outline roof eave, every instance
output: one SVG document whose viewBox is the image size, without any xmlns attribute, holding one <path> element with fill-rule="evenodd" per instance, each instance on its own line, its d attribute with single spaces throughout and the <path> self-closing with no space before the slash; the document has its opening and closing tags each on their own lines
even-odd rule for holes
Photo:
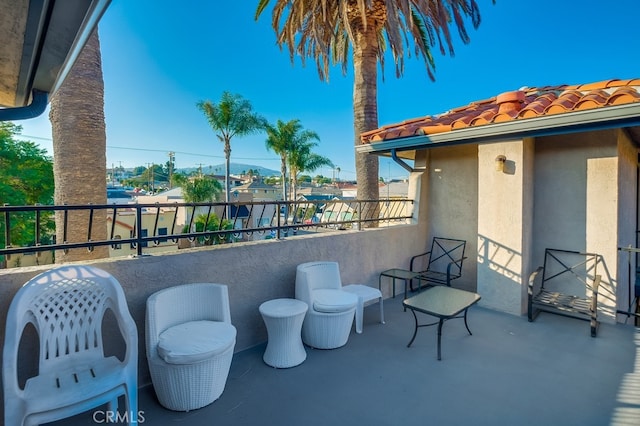
<svg viewBox="0 0 640 426">
<path fill-rule="evenodd" d="M 7 16 L 0 31 L 0 39 L 7 43 L 11 42 L 6 49 L 0 49 L 0 73 L 3 79 L 0 92 L 2 103 L 0 110 L 0 121 L 32 118 L 39 115 L 45 110 L 48 100 L 56 91 L 62 83 L 112 0 L 24 0 L 21 2 L 15 1 L 0 5 L 0 11 Z M 7 14 L 13 10 L 18 11 L 12 15 Z"/>
<path fill-rule="evenodd" d="M 539 117 L 466 128 L 430 135 L 420 135 L 359 145 L 355 148 L 358 153 L 371 153 L 379 155 L 412 150 L 424 149 L 433 147 L 475 143 L 484 143 L 505 141 L 517 138 L 534 137 L 583 132 L 616 128 L 640 126 L 640 103 L 627 104 Z"/>
</svg>

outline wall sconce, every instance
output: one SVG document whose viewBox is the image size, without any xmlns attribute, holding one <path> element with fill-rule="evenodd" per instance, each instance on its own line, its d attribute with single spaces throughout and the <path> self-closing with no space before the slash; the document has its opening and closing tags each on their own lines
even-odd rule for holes
<svg viewBox="0 0 640 426">
<path fill-rule="evenodd" d="M 495 159 L 495 167 L 496 171 L 500 172 L 504 172 L 505 164 L 507 159 L 506 156 L 502 155 L 498 155 Z"/>
</svg>

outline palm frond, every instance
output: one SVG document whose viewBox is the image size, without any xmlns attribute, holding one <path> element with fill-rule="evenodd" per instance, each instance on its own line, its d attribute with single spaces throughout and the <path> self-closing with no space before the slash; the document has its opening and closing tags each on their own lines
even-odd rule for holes
<svg viewBox="0 0 640 426">
<path fill-rule="evenodd" d="M 369 31 L 376 31 L 378 59 L 383 73 L 385 55 L 391 52 L 398 77 L 404 73 L 404 56 L 411 57 L 413 51 L 425 60 L 430 78 L 435 70 L 435 63 L 431 48 L 437 44 L 442 54 L 455 55 L 450 28 L 455 26 L 462 41 L 467 44 L 470 39 L 465 24 L 468 18 L 475 29 L 480 23 L 480 11 L 476 0 L 274 0 L 272 12 L 272 25 L 280 49 L 287 47 L 291 62 L 299 55 L 304 66 L 305 57 L 314 60 L 318 74 L 322 80 L 328 80 L 331 66 L 339 63 L 346 74 L 351 49 L 358 41 L 357 35 Z M 255 15 L 256 19 L 265 12 L 270 0 L 259 0 Z"/>
</svg>

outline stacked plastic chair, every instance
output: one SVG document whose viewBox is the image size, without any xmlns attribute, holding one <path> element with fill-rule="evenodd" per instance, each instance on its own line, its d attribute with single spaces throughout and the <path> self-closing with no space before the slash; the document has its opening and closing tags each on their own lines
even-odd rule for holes
<svg viewBox="0 0 640 426">
<path fill-rule="evenodd" d="M 36 425 L 62 419 L 108 404 L 107 410 L 114 412 L 118 409 L 118 397 L 124 395 L 128 411 L 121 410 L 120 418 L 137 425 L 137 383 L 138 337 L 136 326 L 128 309 L 124 293 L 118 281 L 108 273 L 95 267 L 70 265 L 58 267 L 34 277 L 19 290 L 13 299 L 8 312 L 3 357 L 3 375 L 6 425 Z M 38 374 L 28 379 L 22 389 L 18 382 L 19 346 L 24 329 L 29 323 L 34 327 L 39 336 L 39 353 Z M 122 362 L 117 356 L 105 356 L 105 344 L 102 333 L 103 317 L 108 310 L 113 313 L 126 347 Z"/>
</svg>

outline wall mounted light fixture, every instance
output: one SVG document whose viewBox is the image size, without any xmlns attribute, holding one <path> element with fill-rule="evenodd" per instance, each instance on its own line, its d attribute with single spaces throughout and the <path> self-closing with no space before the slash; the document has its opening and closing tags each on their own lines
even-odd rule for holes
<svg viewBox="0 0 640 426">
<path fill-rule="evenodd" d="M 506 156 L 502 155 L 498 155 L 495 159 L 495 167 L 496 171 L 500 172 L 504 172 L 505 164 L 507 159 Z"/>
</svg>

